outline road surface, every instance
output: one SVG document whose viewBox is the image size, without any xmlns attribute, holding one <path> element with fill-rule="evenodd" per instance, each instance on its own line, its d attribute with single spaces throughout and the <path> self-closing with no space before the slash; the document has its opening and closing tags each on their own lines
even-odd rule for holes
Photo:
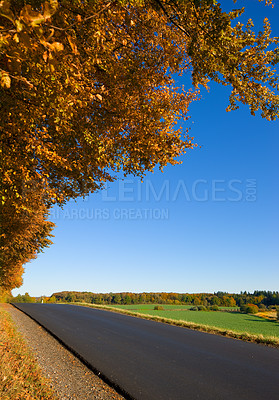
<svg viewBox="0 0 279 400">
<path fill-rule="evenodd" d="M 271 400 L 279 400 L 279 350 L 277 349 L 238 340 L 177 327 L 102 310 L 71 305 L 18 303 L 14 305 L 33 318 L 54 335 L 110 383 L 129 399 L 144 400 Z"/>
</svg>

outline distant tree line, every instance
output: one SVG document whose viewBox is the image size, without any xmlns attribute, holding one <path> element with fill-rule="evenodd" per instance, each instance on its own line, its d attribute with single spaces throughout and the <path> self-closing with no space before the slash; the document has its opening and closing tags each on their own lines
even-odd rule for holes
<svg viewBox="0 0 279 400">
<path fill-rule="evenodd" d="M 279 305 L 279 292 L 271 291 L 255 291 L 251 293 L 245 291 L 238 294 L 232 294 L 225 292 L 208 293 L 184 294 L 170 292 L 172 293 L 133 293 L 129 292 L 113 293 L 98 293 L 86 292 L 65 291 L 52 294 L 51 301 L 66 302 L 83 302 L 95 304 L 113 305 L 116 304 L 122 305 L 137 304 L 183 304 L 196 305 L 230 307 L 240 307 L 249 304 L 254 304 L 261 308 Z"/>
<path fill-rule="evenodd" d="M 33 303 L 38 302 L 38 299 L 34 297 L 31 297 L 27 292 L 23 295 L 20 294 L 18 295 L 12 299 L 12 302 L 25 303 Z"/>
<path fill-rule="evenodd" d="M 260 310 L 272 306 L 279 306 L 279 292 L 271 291 L 255 291 L 251 293 L 245 291 L 238 294 L 233 294 L 225 292 L 205 293 L 185 294 L 169 292 L 171 293 L 134 293 L 130 292 L 112 293 L 99 293 L 71 291 L 55 292 L 49 297 L 44 296 L 38 297 L 32 297 L 27 293 L 14 297 L 9 301 L 16 302 L 42 302 L 46 303 L 63 302 L 82 302 L 94 304 L 113 305 L 146 304 L 175 304 L 173 305 L 186 304 L 196 306 L 201 306 L 210 307 L 214 306 L 225 307 L 239 307 L 243 309 L 248 305 L 256 305 Z"/>
</svg>

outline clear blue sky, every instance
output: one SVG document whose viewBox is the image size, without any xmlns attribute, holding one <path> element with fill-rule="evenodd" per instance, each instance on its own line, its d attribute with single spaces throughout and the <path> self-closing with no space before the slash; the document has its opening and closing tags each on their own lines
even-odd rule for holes
<svg viewBox="0 0 279 400">
<path fill-rule="evenodd" d="M 228 89 L 211 83 L 211 93 L 203 92 L 203 99 L 192 104 L 190 109 L 191 121 L 185 126 L 191 126 L 190 134 L 201 147 L 189 151 L 183 159 L 183 165 L 167 167 L 162 175 L 159 171 L 148 174 L 143 183 L 132 177 L 110 184 L 107 190 L 76 202 L 69 202 L 63 209 L 53 208 L 51 220 L 56 223 L 54 244 L 35 260 L 27 265 L 22 287 L 13 291 L 14 295 L 27 292 L 32 296 L 49 295 L 57 291 L 70 290 L 100 292 L 118 292 L 123 291 L 144 292 L 213 292 L 218 290 L 231 292 L 252 291 L 258 289 L 279 290 L 279 164 L 278 159 L 279 137 L 279 123 L 263 120 L 260 116 L 252 117 L 247 107 L 241 107 L 238 111 L 226 113 L 225 109 L 228 104 Z M 257 27 L 261 28 L 264 16 L 268 16 L 271 22 L 274 36 L 279 36 L 279 7 L 278 2 L 273 10 L 254 0 L 237 1 L 233 7 L 248 6 L 246 15 L 252 17 Z M 223 1 L 227 8 L 230 1 Z"/>
</svg>

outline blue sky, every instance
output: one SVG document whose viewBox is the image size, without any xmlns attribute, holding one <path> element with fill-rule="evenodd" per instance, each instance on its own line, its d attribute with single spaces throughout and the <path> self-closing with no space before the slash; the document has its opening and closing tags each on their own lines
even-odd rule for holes
<svg viewBox="0 0 279 400">
<path fill-rule="evenodd" d="M 56 223 L 54 244 L 35 260 L 27 265 L 22 287 L 13 291 L 14 295 L 27 292 L 32 296 L 49 295 L 56 291 L 69 290 L 103 292 L 131 291 L 136 292 L 213 292 L 218 290 L 231 292 L 252 291 L 259 289 L 279 290 L 279 203 L 278 172 L 279 122 L 267 122 L 258 115 L 254 117 L 250 115 L 248 108 L 243 106 L 237 111 L 228 113 L 224 110 L 228 104 L 228 89 L 212 83 L 210 92 L 203 91 L 203 100 L 191 104 L 190 111 L 191 119 L 185 126 L 191 126 L 190 134 L 201 147 L 189 151 L 182 159 L 182 165 L 166 167 L 163 174 L 158 171 L 148 174 L 142 183 L 132 176 L 109 185 L 107 190 L 92 195 L 84 200 L 70 201 L 62 210 L 56 207 L 52 211 L 51 220 Z M 278 3 L 273 10 L 254 0 L 238 1 L 235 7 L 247 6 L 247 13 L 260 28 L 265 15 L 271 20 L 274 36 L 279 36 L 279 8 Z M 222 3 L 228 7 L 231 2 L 227 1 Z"/>
</svg>

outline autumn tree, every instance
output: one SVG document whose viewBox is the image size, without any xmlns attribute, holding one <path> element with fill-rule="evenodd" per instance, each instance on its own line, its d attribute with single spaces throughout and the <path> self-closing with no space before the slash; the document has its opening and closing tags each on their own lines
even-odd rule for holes
<svg viewBox="0 0 279 400">
<path fill-rule="evenodd" d="M 7 198 L 3 203 L 0 212 L 1 227 L 0 248 L 0 287 L 4 290 L 8 291 L 16 287 L 21 287 L 22 281 L 23 265 L 29 261 L 35 258 L 40 251 L 51 244 L 51 231 L 54 226 L 52 222 L 48 221 L 48 209 L 43 200 L 43 189 L 39 190 L 39 185 L 25 186 L 22 191 L 22 198 L 18 207 L 17 202 L 12 196 Z M 15 194 L 11 190 L 11 195 Z"/>
<path fill-rule="evenodd" d="M 264 20 L 264 31 L 254 34 L 252 20 L 245 26 L 234 21 L 243 13 L 243 9 L 225 13 L 215 0 L 124 0 L 120 1 L 64 0 L 1 0 L 0 5 L 0 94 L 1 112 L 0 117 L 2 161 L 1 166 L 3 206 L 11 219 L 8 226 L 15 227 L 26 211 L 24 187 L 35 186 L 40 194 L 38 203 L 30 201 L 24 230 L 40 237 L 38 247 L 32 247 L 33 255 L 48 242 L 51 227 L 47 222 L 47 210 L 55 203 L 61 205 L 68 200 L 100 189 L 106 181 L 114 180 L 117 172 L 139 176 L 159 165 L 161 169 L 168 164 L 176 164 L 178 157 L 194 146 L 193 140 L 177 123 L 181 118 L 188 119 L 188 105 L 198 98 L 198 85 L 208 86 L 210 79 L 232 88 L 228 110 L 236 110 L 239 101 L 248 105 L 253 115 L 259 109 L 265 119 L 274 120 L 278 115 L 278 77 L 274 66 L 278 61 L 277 38 L 272 38 L 268 20 Z M 176 86 L 173 74 L 191 73 L 193 89 Z M 12 250 L 5 242 L 0 268 L 10 271 L 10 264 L 5 264 Z M 0 236 L 7 240 L 6 226 L 4 222 Z M 28 248 L 30 239 L 28 234 L 23 248 Z M 20 261 L 14 269 L 21 272 Z"/>
</svg>

